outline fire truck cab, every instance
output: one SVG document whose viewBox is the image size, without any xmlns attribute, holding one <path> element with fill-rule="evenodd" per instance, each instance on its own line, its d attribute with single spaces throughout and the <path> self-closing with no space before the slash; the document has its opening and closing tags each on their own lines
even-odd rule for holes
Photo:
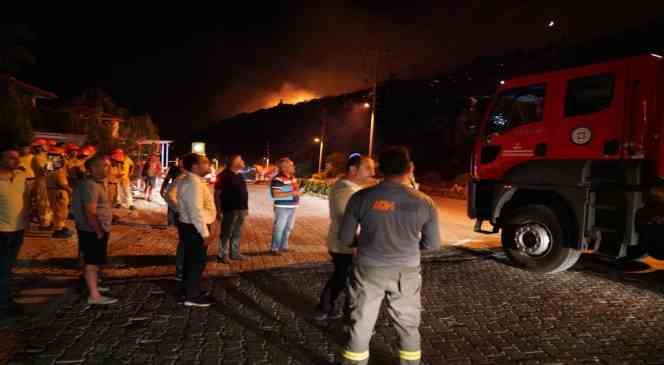
<svg viewBox="0 0 664 365">
<path fill-rule="evenodd" d="M 468 198 L 468 215 L 476 220 L 475 231 L 485 233 L 500 233 L 504 250 L 513 261 L 530 270 L 542 272 L 556 272 L 566 270 L 577 262 L 583 250 L 622 259 L 636 259 L 648 254 L 664 260 L 664 202 L 659 190 L 664 186 L 664 63 L 660 55 L 650 54 L 597 64 L 517 78 L 503 83 L 488 107 L 480 127 L 472 158 Z"/>
</svg>

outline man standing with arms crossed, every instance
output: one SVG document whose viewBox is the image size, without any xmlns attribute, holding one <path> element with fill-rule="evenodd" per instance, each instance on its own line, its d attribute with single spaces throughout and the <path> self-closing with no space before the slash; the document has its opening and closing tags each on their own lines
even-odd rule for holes
<svg viewBox="0 0 664 365">
<path fill-rule="evenodd" d="M 207 258 L 207 247 L 213 238 L 211 234 L 211 226 L 216 220 L 217 213 L 212 192 L 203 177 L 210 172 L 210 163 L 206 156 L 191 153 L 183 156 L 182 163 L 186 174 L 177 184 L 177 206 L 179 215 L 181 239 L 184 245 L 184 280 L 186 295 L 185 306 L 198 307 L 209 307 L 212 303 L 209 297 L 203 294 L 200 287 L 200 281 L 206 266 Z"/>
<path fill-rule="evenodd" d="M 240 173 L 245 167 L 245 163 L 240 155 L 231 155 L 226 163 L 228 167 L 221 172 L 218 177 L 215 186 L 215 196 L 219 215 L 222 219 L 222 226 L 219 246 L 218 261 L 228 264 L 231 262 L 227 258 L 229 242 L 230 242 L 230 260 L 247 260 L 240 252 L 240 241 L 243 223 L 248 214 L 248 193 L 246 181 Z"/>
<path fill-rule="evenodd" d="M 359 191 L 352 196 L 347 206 L 339 236 L 340 242 L 353 242 L 360 226 L 358 253 L 348 287 L 351 303 L 351 319 L 350 340 L 341 355 L 343 365 L 367 364 L 369 357 L 369 345 L 383 299 L 388 297 L 388 311 L 398 335 L 400 344 L 399 356 L 401 365 L 419 365 L 421 361 L 421 348 L 419 328 L 421 316 L 421 303 L 420 292 L 422 281 L 420 271 L 421 258 L 420 251 L 437 249 L 441 245 L 436 208 L 431 198 L 404 185 L 408 180 L 412 167 L 408 151 L 402 147 L 392 147 L 380 154 L 379 167 L 386 179 L 379 185 Z"/>
<path fill-rule="evenodd" d="M 278 256 L 283 252 L 287 252 L 289 237 L 294 225 L 294 221 L 295 211 L 299 204 L 299 198 L 301 194 L 295 175 L 295 166 L 292 160 L 288 158 L 283 158 L 278 161 L 279 173 L 271 182 L 271 193 L 274 200 L 274 210 L 275 214 L 271 247 L 271 254 Z"/>
</svg>

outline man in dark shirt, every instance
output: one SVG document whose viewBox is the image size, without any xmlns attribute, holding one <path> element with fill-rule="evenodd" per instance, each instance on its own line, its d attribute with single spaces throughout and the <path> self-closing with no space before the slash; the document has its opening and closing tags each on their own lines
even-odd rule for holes
<svg viewBox="0 0 664 365">
<path fill-rule="evenodd" d="M 368 364 L 369 344 L 382 301 L 386 297 L 389 304 L 388 311 L 398 335 L 400 344 L 399 356 L 401 365 L 419 365 L 421 357 L 419 328 L 421 315 L 421 298 L 420 251 L 436 249 L 441 245 L 436 207 L 430 198 L 405 184 L 409 179 L 412 167 L 408 151 L 402 147 L 393 147 L 380 154 L 379 167 L 386 179 L 379 185 L 356 192 L 348 202 L 339 234 L 339 242 L 353 242 L 360 226 L 358 252 L 348 287 L 351 310 L 351 322 L 350 339 L 342 355 L 344 365 Z"/>
<path fill-rule="evenodd" d="M 246 259 L 240 252 L 239 242 L 244 221 L 248 214 L 248 195 L 247 186 L 244 178 L 240 172 L 245 168 L 245 163 L 240 155 L 231 155 L 227 162 L 227 168 L 222 171 L 218 176 L 215 185 L 215 198 L 218 213 L 222 220 L 222 226 L 219 246 L 218 261 L 229 264 L 227 255 L 229 240 L 230 242 L 230 259 L 235 260 L 244 260 Z"/>
</svg>

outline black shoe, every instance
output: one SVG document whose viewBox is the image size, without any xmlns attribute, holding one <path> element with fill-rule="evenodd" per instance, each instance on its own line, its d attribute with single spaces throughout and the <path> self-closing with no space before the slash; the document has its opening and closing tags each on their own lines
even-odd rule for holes
<svg viewBox="0 0 664 365">
<path fill-rule="evenodd" d="M 65 229 L 61 229 L 63 230 L 54 231 L 53 235 L 52 233 L 52 238 L 57 239 L 67 239 L 72 237 L 73 235 L 72 233 Z"/>
<path fill-rule="evenodd" d="M 39 226 L 38 230 L 41 231 L 50 231 L 52 230 L 52 226 L 50 225 L 48 226 Z"/>
<path fill-rule="evenodd" d="M 226 264 L 230 264 L 231 263 L 229 259 L 226 257 L 217 257 L 217 262 Z"/>
<path fill-rule="evenodd" d="M 131 211 L 137 210 L 136 209 L 136 207 L 132 205 L 129 207 L 130 212 Z"/>
<path fill-rule="evenodd" d="M 120 204 L 115 204 L 114 208 L 117 209 L 123 208 L 122 207 L 122 205 Z"/>
<path fill-rule="evenodd" d="M 201 296 L 197 298 L 186 299 L 184 302 L 184 306 L 189 307 L 207 308 L 210 307 L 213 303 L 209 298 L 202 296 Z"/>
<path fill-rule="evenodd" d="M 282 254 L 278 251 L 270 251 L 270 253 L 269 254 L 273 256 L 282 256 Z"/>
<path fill-rule="evenodd" d="M 248 260 L 248 258 L 240 254 L 239 255 L 235 255 L 231 256 L 231 260 L 242 261 Z"/>
</svg>

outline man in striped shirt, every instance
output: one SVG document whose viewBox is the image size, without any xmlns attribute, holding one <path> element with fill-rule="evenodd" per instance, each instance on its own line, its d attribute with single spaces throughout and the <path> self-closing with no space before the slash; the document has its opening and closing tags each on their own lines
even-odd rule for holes
<svg viewBox="0 0 664 365">
<path fill-rule="evenodd" d="M 295 175 L 295 166 L 292 160 L 288 158 L 283 158 L 278 161 L 279 174 L 271 181 L 271 194 L 274 201 L 274 207 L 275 215 L 271 248 L 271 253 L 276 256 L 288 251 L 288 240 L 294 224 L 295 211 L 299 203 L 299 198 L 301 194 Z"/>
</svg>

